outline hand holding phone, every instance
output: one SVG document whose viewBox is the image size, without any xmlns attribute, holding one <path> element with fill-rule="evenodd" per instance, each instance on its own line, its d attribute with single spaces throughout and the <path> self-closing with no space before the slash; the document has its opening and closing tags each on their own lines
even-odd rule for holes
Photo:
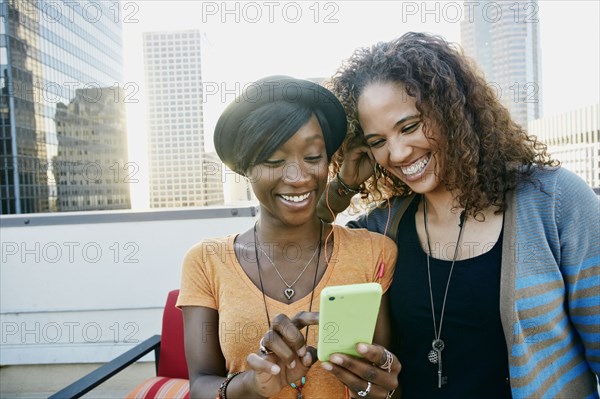
<svg viewBox="0 0 600 399">
<path fill-rule="evenodd" d="M 372 343 L 381 302 L 382 292 L 380 283 L 365 283 L 348 285 L 327 287 L 321 292 L 320 299 L 319 334 L 317 356 L 320 361 L 328 361 L 331 354 L 336 353 L 343 353 L 358 357 L 362 357 L 355 349 L 357 342 Z"/>
</svg>

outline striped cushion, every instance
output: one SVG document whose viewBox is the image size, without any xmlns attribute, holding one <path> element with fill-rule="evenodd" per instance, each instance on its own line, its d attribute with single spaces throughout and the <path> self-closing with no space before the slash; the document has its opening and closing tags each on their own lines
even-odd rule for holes
<svg viewBox="0 0 600 399">
<path fill-rule="evenodd" d="M 189 399 L 189 381 L 186 379 L 181 379 L 162 377 L 154 377 L 145 381 L 126 396 L 126 399 Z"/>
</svg>

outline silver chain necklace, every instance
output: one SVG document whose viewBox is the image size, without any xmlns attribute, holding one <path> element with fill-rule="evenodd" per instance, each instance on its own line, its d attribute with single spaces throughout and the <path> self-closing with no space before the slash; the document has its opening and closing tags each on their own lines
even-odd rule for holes
<svg viewBox="0 0 600 399">
<path fill-rule="evenodd" d="M 256 246 L 265 256 L 271 264 L 275 270 L 277 274 L 287 288 L 282 292 L 289 301 L 295 295 L 295 291 L 292 287 L 296 284 L 312 262 L 320 247 L 320 240 L 311 257 L 295 280 L 290 284 L 287 283 L 277 268 L 274 262 L 266 252 L 262 249 L 257 240 Z M 321 235 L 322 235 L 324 227 L 323 221 L 321 221 Z"/>
<path fill-rule="evenodd" d="M 445 347 L 445 343 L 441 338 L 442 326 L 446 303 L 449 286 L 453 270 L 460 246 L 463 229 L 466 219 L 466 208 L 462 211 L 460 216 L 459 231 L 454 254 L 447 282 L 445 290 L 440 319 L 439 330 L 437 329 L 432 289 L 431 278 L 430 265 L 431 249 L 430 240 L 427 223 L 427 202 L 423 196 L 423 201 L 424 207 L 423 211 L 424 217 L 424 225 L 427 241 L 428 250 L 427 257 L 427 265 L 429 289 L 431 304 L 434 332 L 434 339 L 432 342 L 432 349 L 428 354 L 428 360 L 434 364 L 438 364 L 438 388 L 441 388 L 443 384 L 447 384 L 447 377 L 442 377 L 442 359 L 441 352 Z"/>
</svg>

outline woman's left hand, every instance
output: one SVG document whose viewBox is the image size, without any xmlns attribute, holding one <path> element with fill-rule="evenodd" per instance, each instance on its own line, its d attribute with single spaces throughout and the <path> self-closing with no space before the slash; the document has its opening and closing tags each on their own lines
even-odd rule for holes
<svg viewBox="0 0 600 399">
<path fill-rule="evenodd" d="M 361 359 L 344 354 L 337 353 L 330 356 L 329 361 L 322 363 L 322 367 L 333 374 L 345 385 L 349 388 L 352 397 L 359 398 L 367 398 L 371 399 L 386 398 L 391 391 L 395 390 L 398 386 L 398 376 L 401 370 L 401 366 L 397 358 L 390 352 L 381 346 L 361 343 L 357 345 L 357 352 L 365 357 Z"/>
</svg>

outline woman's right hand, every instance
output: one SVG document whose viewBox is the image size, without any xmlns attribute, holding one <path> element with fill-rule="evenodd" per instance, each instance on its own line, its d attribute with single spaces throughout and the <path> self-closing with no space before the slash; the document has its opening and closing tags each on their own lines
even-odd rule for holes
<svg viewBox="0 0 600 399">
<path fill-rule="evenodd" d="M 255 392 L 264 397 L 274 396 L 291 383 L 300 381 L 305 376 L 312 365 L 316 360 L 316 350 L 306 345 L 305 338 L 300 330 L 305 326 L 318 324 L 318 313 L 301 312 L 291 319 L 282 314 L 275 316 L 271 323 L 272 328 L 263 336 L 261 342 L 267 352 L 260 351 L 250 354 L 247 358 L 247 363 L 250 368 L 251 377 Z"/>
<path fill-rule="evenodd" d="M 373 156 L 369 147 L 365 145 L 361 145 L 346 150 L 342 164 L 340 168 L 339 175 L 343 182 L 350 187 L 357 187 L 373 175 L 375 162 Z"/>
</svg>

